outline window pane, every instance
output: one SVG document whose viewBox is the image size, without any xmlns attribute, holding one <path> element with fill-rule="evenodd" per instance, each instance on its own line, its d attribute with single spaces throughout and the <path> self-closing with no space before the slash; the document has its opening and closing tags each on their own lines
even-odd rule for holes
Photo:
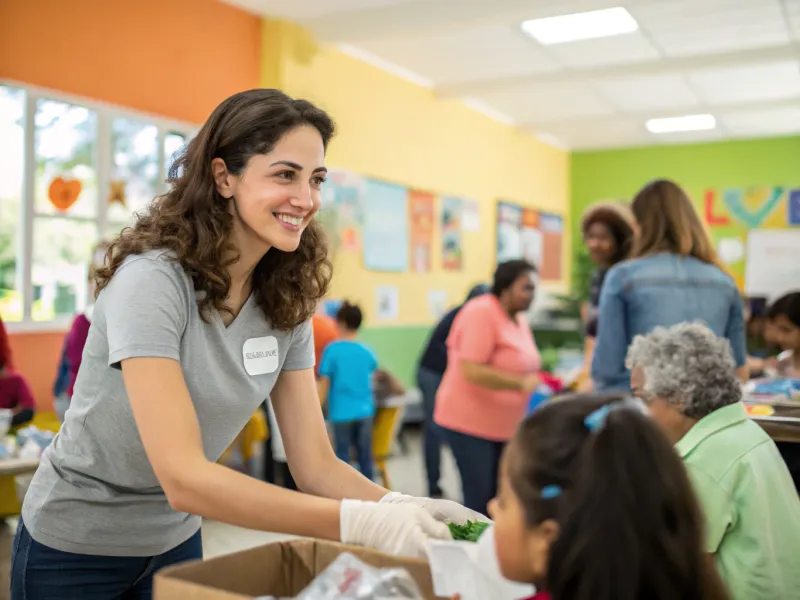
<svg viewBox="0 0 800 600">
<path fill-rule="evenodd" d="M 113 162 L 111 183 L 112 187 L 108 210 L 108 219 L 110 223 L 127 224 L 134 213 L 147 207 L 157 193 L 158 169 L 158 131 L 155 125 L 125 118 L 115 118 L 112 122 L 112 142 Z M 124 203 L 113 199 L 116 192 L 118 198 L 124 188 Z M 114 234 L 120 227 L 110 226 Z"/>
<path fill-rule="evenodd" d="M 86 307 L 88 296 L 88 273 L 94 247 L 98 240 L 96 223 L 62 217 L 38 217 L 34 223 L 32 278 L 34 289 L 34 301 L 32 307 L 32 318 L 37 321 L 46 321 L 61 317 L 73 315 Z"/>
<path fill-rule="evenodd" d="M 169 176 L 169 171 L 177 155 L 182 149 L 186 142 L 186 137 L 182 134 L 171 132 L 165 135 L 164 142 L 164 153 L 165 175 Z"/>
<path fill-rule="evenodd" d="M 95 217 L 97 210 L 97 184 L 95 162 L 96 132 L 96 114 L 86 108 L 52 100 L 37 100 L 35 120 L 36 129 L 35 142 L 36 170 L 35 211 L 39 214 L 50 214 L 65 213 L 72 216 Z"/>
<path fill-rule="evenodd" d="M 20 213 L 24 165 L 24 144 L 23 121 L 25 96 L 23 90 L 0 86 L 0 317 L 6 321 L 20 321 L 23 316 L 22 291 L 17 289 L 17 261 L 20 224 Z"/>
</svg>

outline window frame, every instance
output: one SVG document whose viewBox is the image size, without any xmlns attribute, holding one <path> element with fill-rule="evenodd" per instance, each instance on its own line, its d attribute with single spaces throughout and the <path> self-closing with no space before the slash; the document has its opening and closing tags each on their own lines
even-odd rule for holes
<svg viewBox="0 0 800 600">
<path fill-rule="evenodd" d="M 34 223 L 37 217 L 35 203 L 35 120 L 37 101 L 41 99 L 62 102 L 83 107 L 96 113 L 96 138 L 94 159 L 97 176 L 97 196 L 96 217 L 72 216 L 65 214 L 56 215 L 60 218 L 95 223 L 100 240 L 108 236 L 108 207 L 107 196 L 101 191 L 109 189 L 113 173 L 112 134 L 112 121 L 116 118 L 126 118 L 157 126 L 158 170 L 156 193 L 161 194 L 167 190 L 166 178 L 168 167 L 164 149 L 165 137 L 172 133 L 184 136 L 188 141 L 199 131 L 200 125 L 152 114 L 81 96 L 69 94 L 10 79 L 0 78 L 0 85 L 24 91 L 23 124 L 23 150 L 24 154 L 17 254 L 17 285 L 21 285 L 23 308 L 23 320 L 18 322 L 3 322 L 8 332 L 62 332 L 69 328 L 73 316 L 62 316 L 50 321 L 33 321 L 31 311 L 34 294 L 32 275 Z"/>
</svg>

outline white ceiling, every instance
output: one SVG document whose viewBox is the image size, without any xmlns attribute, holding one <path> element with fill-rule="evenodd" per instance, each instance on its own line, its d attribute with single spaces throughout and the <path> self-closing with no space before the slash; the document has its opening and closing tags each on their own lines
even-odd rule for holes
<svg viewBox="0 0 800 600">
<path fill-rule="evenodd" d="M 470 105 L 568 148 L 587 149 L 800 134 L 800 0 L 223 0 L 261 15 L 291 19 L 308 28 L 320 41 L 347 47 L 347 51 L 430 86 L 443 97 L 465 98 Z M 599 9 L 623 5 L 639 23 L 640 31 L 626 35 L 543 47 L 522 33 L 520 23 L 527 19 Z M 718 118 L 716 130 L 655 136 L 644 129 L 646 119 L 709 112 Z"/>
</svg>

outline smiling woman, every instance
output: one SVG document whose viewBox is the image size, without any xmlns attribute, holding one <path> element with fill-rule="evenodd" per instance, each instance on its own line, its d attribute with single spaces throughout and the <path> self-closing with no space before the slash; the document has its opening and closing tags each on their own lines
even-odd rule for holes
<svg viewBox="0 0 800 600">
<path fill-rule="evenodd" d="M 422 555 L 428 538 L 449 538 L 449 528 L 435 518 L 458 522 L 472 516 L 456 503 L 395 496 L 336 459 L 324 426 L 314 374 L 314 347 L 310 319 L 332 276 L 324 235 L 314 216 L 319 208 L 326 147 L 335 129 L 330 117 L 307 101 L 293 99 L 276 90 L 258 89 L 236 94 L 222 103 L 171 168 L 171 187 L 134 226 L 123 231 L 108 250 L 106 267 L 98 270 L 98 297 L 71 403 L 58 437 L 46 451 L 26 497 L 12 563 L 12 599 L 46 600 L 67 597 L 100 598 L 150 598 L 153 572 L 162 567 L 201 556 L 200 517 L 250 528 L 364 544 L 399 554 Z M 271 398 L 292 474 L 305 494 L 274 488 L 215 463 L 267 396 Z"/>
</svg>

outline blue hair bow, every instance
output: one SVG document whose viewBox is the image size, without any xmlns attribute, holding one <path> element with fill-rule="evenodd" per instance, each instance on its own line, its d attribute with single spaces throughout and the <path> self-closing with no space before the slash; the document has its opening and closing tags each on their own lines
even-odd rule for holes
<svg viewBox="0 0 800 600">
<path fill-rule="evenodd" d="M 541 491 L 541 499 L 552 499 L 557 497 L 561 495 L 562 491 L 561 487 L 555 484 L 551 484 L 543 487 Z"/>
<path fill-rule="evenodd" d="M 602 406 L 591 413 L 584 419 L 584 424 L 589 431 L 593 432 L 603 427 L 609 414 L 614 407 L 613 403 L 609 403 Z"/>
</svg>

